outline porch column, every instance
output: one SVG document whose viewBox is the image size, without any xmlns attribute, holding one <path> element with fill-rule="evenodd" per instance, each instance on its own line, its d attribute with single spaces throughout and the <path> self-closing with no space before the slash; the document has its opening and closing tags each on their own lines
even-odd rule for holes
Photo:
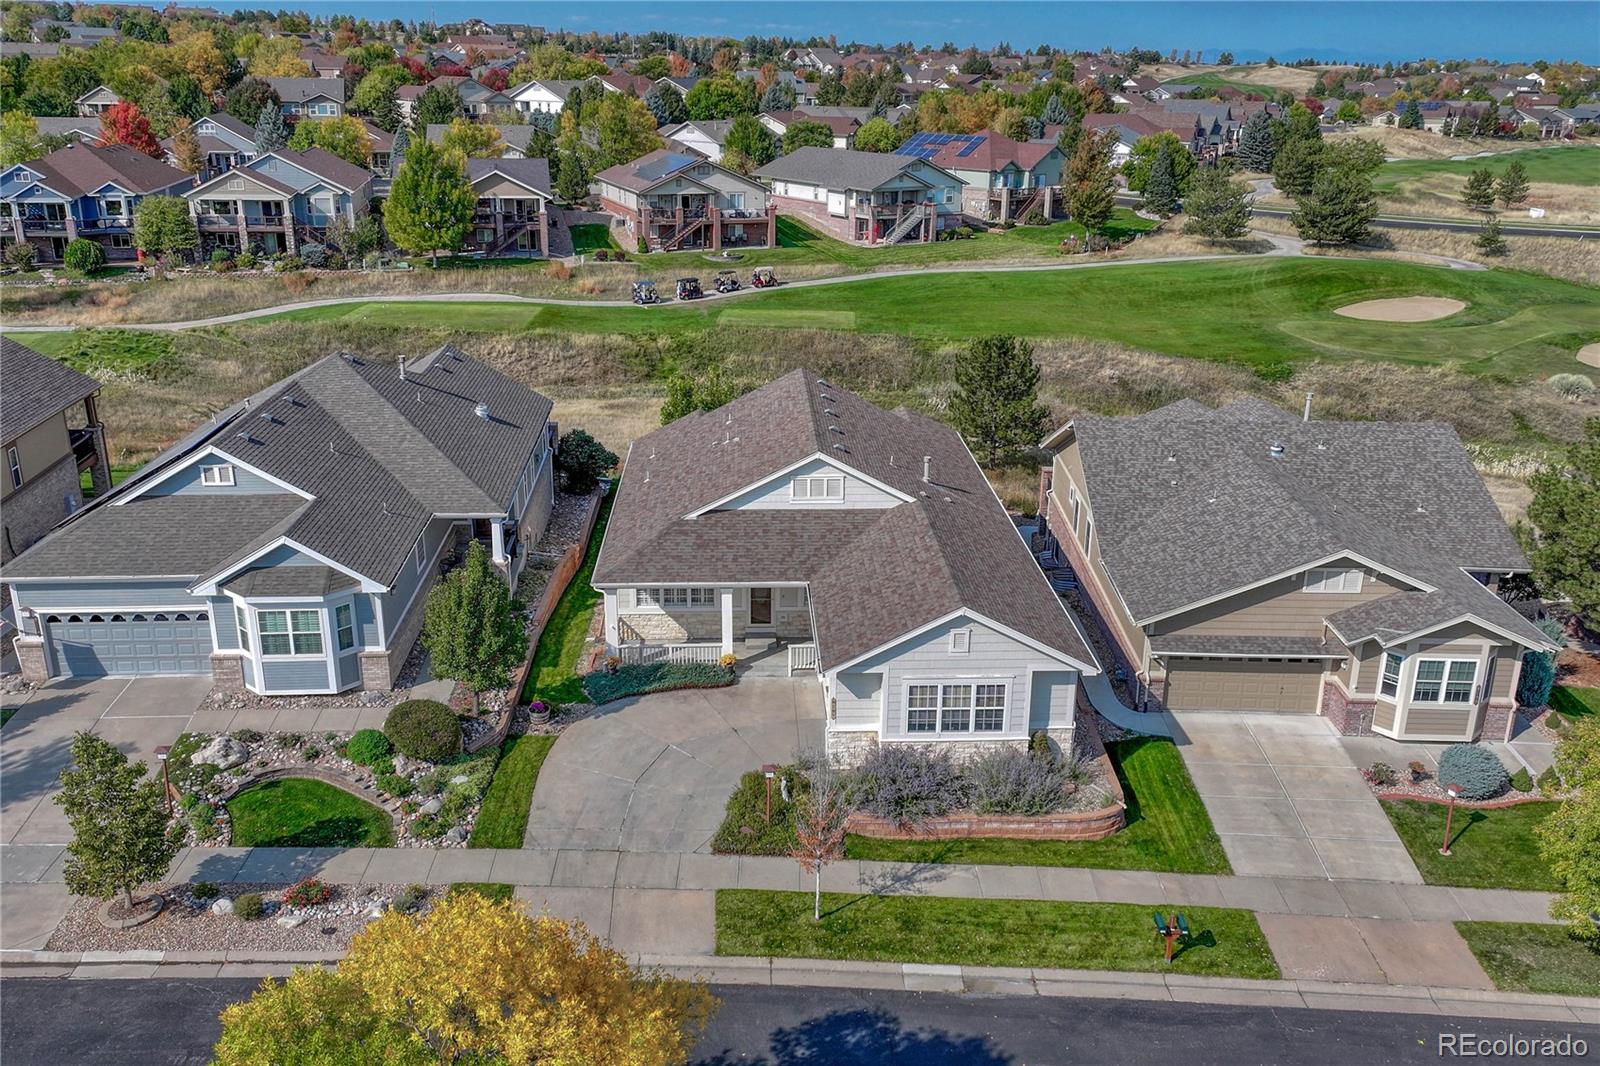
<svg viewBox="0 0 1600 1066">
<path fill-rule="evenodd" d="M 490 525 L 491 535 L 492 561 L 498 565 L 505 565 L 508 560 L 505 549 L 504 532 L 504 527 L 501 521 L 493 518 Z"/>
<path fill-rule="evenodd" d="M 620 644 L 619 633 L 618 593 L 617 589 L 606 589 L 601 591 L 603 596 L 604 638 L 608 652 L 614 653 Z"/>
<path fill-rule="evenodd" d="M 285 249 L 288 255 L 293 255 L 297 253 L 296 226 L 296 221 L 292 211 L 290 200 L 285 199 L 280 201 L 282 205 L 285 241 Z"/>
<path fill-rule="evenodd" d="M 722 246 L 722 224 L 719 210 L 714 207 L 707 207 L 707 215 L 711 229 L 711 246 L 713 250 L 720 250 Z"/>
<path fill-rule="evenodd" d="M 733 588 L 723 587 L 718 589 L 721 623 L 721 654 L 733 654 Z"/>
<path fill-rule="evenodd" d="M 539 254 L 546 257 L 550 255 L 548 240 L 548 219 L 547 204 L 542 203 L 539 205 L 538 224 Z"/>
</svg>

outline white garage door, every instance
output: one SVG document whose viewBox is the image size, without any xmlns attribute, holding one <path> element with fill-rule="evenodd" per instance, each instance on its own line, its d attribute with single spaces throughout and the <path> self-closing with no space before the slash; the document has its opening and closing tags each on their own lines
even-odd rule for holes
<svg viewBox="0 0 1600 1066">
<path fill-rule="evenodd" d="M 1188 659 L 1174 657 L 1168 661 L 1167 686 L 1167 705 L 1171 710 L 1259 711 L 1316 713 L 1323 665 L 1321 660 L 1278 659 L 1271 660 Z"/>
<path fill-rule="evenodd" d="M 44 618 L 55 673 L 82 677 L 160 675 L 209 675 L 212 646 L 209 615 L 203 612 L 52 614 Z"/>
</svg>

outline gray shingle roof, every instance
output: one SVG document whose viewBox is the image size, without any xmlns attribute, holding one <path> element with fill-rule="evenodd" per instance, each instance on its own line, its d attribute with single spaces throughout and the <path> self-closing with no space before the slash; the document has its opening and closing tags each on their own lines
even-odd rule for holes
<svg viewBox="0 0 1600 1066">
<path fill-rule="evenodd" d="M 0 443 L 8 444 L 55 415 L 98 391 L 101 385 L 98 381 L 9 338 L 0 338 Z"/>
<path fill-rule="evenodd" d="M 963 443 L 948 427 L 904 409 L 890 412 L 799 369 L 718 409 L 692 414 L 634 443 L 593 578 L 599 584 L 809 581 L 823 669 L 837 666 L 959 609 L 973 610 L 1093 669 L 1094 655 L 1051 589 Z M 691 521 L 683 517 L 818 453 L 911 499 L 886 509 L 825 511 L 715 510 Z M 923 456 L 930 456 L 931 481 L 922 481 Z"/>
<path fill-rule="evenodd" d="M 419 534 L 434 514 L 505 514 L 523 466 L 546 431 L 551 401 L 448 346 L 408 364 L 404 380 L 396 365 L 372 363 L 344 354 L 329 356 L 227 410 L 8 566 L 18 576 L 64 576 L 81 571 L 81 559 L 49 548 L 54 543 L 80 537 L 98 538 L 109 527 L 143 562 L 147 574 L 151 559 L 172 557 L 178 573 L 210 576 L 282 535 L 381 584 L 390 585 Z M 207 500 L 277 500 L 274 521 L 254 520 L 220 541 L 228 550 L 200 552 L 197 564 L 186 541 L 173 542 L 168 511 L 147 507 L 149 496 L 110 506 L 207 444 L 315 497 L 310 502 L 297 495 L 174 497 Z M 488 407 L 487 419 L 475 413 L 480 402 Z"/>
<path fill-rule="evenodd" d="M 320 96 L 342 103 L 345 99 L 345 84 L 342 78 L 269 77 L 265 79 L 284 103 L 303 103 Z"/>
<path fill-rule="evenodd" d="M 1296 657 L 1345 657 L 1348 653 L 1343 645 L 1325 643 L 1316 637 L 1219 635 L 1215 634 L 1174 634 L 1154 636 L 1151 641 L 1153 655 L 1196 655 Z"/>
<path fill-rule="evenodd" d="M 631 161 L 613 166 L 596 175 L 597 181 L 610 183 L 635 192 L 645 191 L 678 172 L 694 165 L 708 163 L 702 155 L 686 152 L 681 152 L 663 148 L 655 150 Z"/>
<path fill-rule="evenodd" d="M 473 184 L 496 173 L 552 198 L 548 160 L 542 157 L 522 158 L 468 159 L 467 163 L 469 179 Z"/>
<path fill-rule="evenodd" d="M 220 586 L 223 590 L 246 598 L 284 596 L 324 596 L 339 590 L 356 586 L 357 582 L 344 573 L 325 566 L 282 566 L 246 569 Z"/>
<path fill-rule="evenodd" d="M 1340 613 L 1339 634 L 1354 641 L 1392 622 L 1399 629 L 1425 618 L 1447 621 L 1467 612 L 1536 643 L 1545 638 L 1463 570 L 1526 571 L 1526 561 L 1452 428 L 1443 423 L 1304 422 L 1261 400 L 1245 400 L 1214 410 L 1186 400 L 1135 418 L 1080 417 L 1071 425 L 1080 447 L 1103 562 L 1136 621 L 1141 622 L 1341 554 L 1353 553 L 1409 578 L 1429 595 L 1398 593 Z"/>
<path fill-rule="evenodd" d="M 879 153 L 818 147 L 802 147 L 769 163 L 756 170 L 756 176 L 764 179 L 794 181 L 824 186 L 833 189 L 871 190 L 895 178 L 908 169 L 924 161 L 891 153 Z"/>
</svg>

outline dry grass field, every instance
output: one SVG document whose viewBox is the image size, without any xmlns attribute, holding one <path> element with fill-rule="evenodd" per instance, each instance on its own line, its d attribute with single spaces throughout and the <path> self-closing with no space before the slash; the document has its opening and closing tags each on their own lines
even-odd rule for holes
<svg viewBox="0 0 1600 1066">
<path fill-rule="evenodd" d="M 1520 150 L 1529 146 L 1523 142 L 1484 138 L 1447 138 L 1438 134 L 1381 125 L 1370 125 L 1325 135 L 1331 143 L 1340 138 L 1353 138 L 1379 141 L 1389 157 L 1401 159 L 1449 159 L 1459 155 L 1472 155 L 1486 151 L 1497 153 Z"/>
</svg>

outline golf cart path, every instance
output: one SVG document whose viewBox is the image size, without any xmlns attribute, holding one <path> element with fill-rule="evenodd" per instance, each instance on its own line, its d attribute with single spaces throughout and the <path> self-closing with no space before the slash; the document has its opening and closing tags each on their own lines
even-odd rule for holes
<svg viewBox="0 0 1600 1066">
<path fill-rule="evenodd" d="M 857 283 L 882 279 L 933 274 L 1047 272 L 1197 262 L 1262 259 L 1304 256 L 1304 241 L 1281 234 L 1255 232 L 1251 234 L 1267 241 L 1273 248 L 1266 253 L 1227 253 L 1167 256 L 1151 258 L 1064 263 L 1022 264 L 967 263 L 938 266 L 922 266 L 783 282 L 781 290 Z M 181 321 L 119 324 L 113 328 L 161 331 L 177 331 L 221 326 L 310 309 L 343 305 L 383 303 L 477 302 L 601 308 L 634 308 L 632 300 L 595 300 L 525 296 L 505 293 L 469 292 L 357 295 L 290 302 L 229 314 Z M 75 328 L 65 324 L 6 325 L 5 332 L 13 334 L 59 332 Z M 1444 256 L 1426 255 L 1426 259 L 1449 269 L 1485 270 L 1480 264 Z M 702 299 L 709 302 L 734 299 L 765 291 L 746 286 L 732 293 L 707 292 Z M 663 300 L 662 304 L 639 306 L 641 312 L 667 307 L 685 306 L 684 302 Z"/>
</svg>

